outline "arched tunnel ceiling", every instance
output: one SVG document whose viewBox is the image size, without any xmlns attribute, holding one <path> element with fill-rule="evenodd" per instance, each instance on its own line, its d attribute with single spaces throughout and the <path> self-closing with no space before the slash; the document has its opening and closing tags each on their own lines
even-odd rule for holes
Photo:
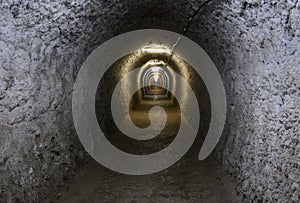
<svg viewBox="0 0 300 203">
<path fill-rule="evenodd" d="M 99 45 L 108 39 L 119 34 L 137 29 L 154 28 L 169 30 L 181 33 L 199 6 L 205 3 L 190 25 L 186 35 L 205 49 L 217 66 L 222 76 L 227 94 L 228 104 L 227 126 L 216 155 L 223 162 L 225 169 L 240 181 L 239 191 L 248 199 L 283 202 L 287 199 L 299 200 L 299 173 L 299 162 L 297 157 L 299 142 L 299 110 L 300 40 L 299 1 L 260 1 L 256 0 L 238 1 L 171 1 L 134 1 L 92 1 L 86 0 L 57 2 L 59 1 L 31 1 L 3 0 L 0 4 L 0 46 L 1 56 L 0 83 L 1 143 L 0 169 L 4 172 L 0 175 L 2 195 L 7 199 L 15 197 L 41 199 L 47 194 L 51 196 L 59 187 L 63 178 L 67 179 L 84 163 L 85 153 L 78 142 L 71 120 L 71 93 L 76 73 L 87 56 Z M 25 190 L 30 191 L 24 196 L 20 194 Z M 42 185 L 38 188 L 32 189 L 32 185 Z"/>
<path fill-rule="evenodd" d="M 44 43 L 50 54 L 53 47 L 58 52 L 69 50 L 70 54 L 78 53 L 83 59 L 102 42 L 116 35 L 136 29 L 153 28 L 159 28 L 182 33 L 189 20 L 195 13 L 200 5 L 205 5 L 198 13 L 191 24 L 186 35 L 200 44 L 222 68 L 227 67 L 223 62 L 230 61 L 228 65 L 236 60 L 233 47 L 238 50 L 242 49 L 246 53 L 256 48 L 270 46 L 271 41 L 280 47 L 283 39 L 288 41 L 293 40 L 295 36 L 299 37 L 299 20 L 297 20 L 296 1 L 287 3 L 267 2 L 261 5 L 259 1 L 178 1 L 174 2 L 162 1 L 108 1 L 100 2 L 87 0 L 78 2 L 67 1 L 63 3 L 55 2 L 44 2 L 38 3 L 15 1 L 17 2 L 4 1 L 1 5 L 4 14 L 2 22 L 3 34 L 8 42 L 18 41 L 18 46 L 26 50 Z M 8 30 L 15 31 L 16 37 L 9 34 Z M 26 36 L 21 32 L 27 29 Z"/>
</svg>

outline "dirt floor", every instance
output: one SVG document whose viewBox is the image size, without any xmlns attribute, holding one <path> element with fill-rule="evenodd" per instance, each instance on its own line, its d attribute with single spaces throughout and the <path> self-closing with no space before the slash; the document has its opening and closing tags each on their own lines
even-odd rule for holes
<svg viewBox="0 0 300 203">
<path fill-rule="evenodd" d="M 220 164 L 210 157 L 203 161 L 199 161 L 197 158 L 199 151 L 199 142 L 196 141 L 189 152 L 177 163 L 165 170 L 153 174 L 140 176 L 131 176 L 118 173 L 105 168 L 95 161 L 91 159 L 85 167 L 81 168 L 66 191 L 57 200 L 57 202 L 83 203 L 88 202 L 128 202 L 132 203 L 139 202 L 151 202 L 155 203 L 162 202 L 176 202 L 180 203 L 185 202 L 242 202 L 235 192 L 235 184 L 226 174 L 223 170 Z M 159 150 L 172 141 L 177 132 L 180 119 L 179 109 L 178 106 L 165 102 L 163 104 L 168 116 L 168 120 L 165 130 L 160 134 L 156 140 L 142 144 L 128 140 L 124 141 L 124 137 L 120 136 L 120 132 L 115 132 L 110 141 L 123 150 L 136 154 L 145 153 L 151 153 L 155 149 Z M 155 103 L 147 102 L 135 108 L 131 113 L 131 116 L 136 125 L 143 127 L 150 123 L 147 114 L 149 108 Z"/>
</svg>

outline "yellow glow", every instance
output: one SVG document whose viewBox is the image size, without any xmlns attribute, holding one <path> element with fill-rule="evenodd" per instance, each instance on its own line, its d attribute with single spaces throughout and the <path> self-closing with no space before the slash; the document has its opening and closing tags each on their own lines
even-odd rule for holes
<svg viewBox="0 0 300 203">
<path fill-rule="evenodd" d="M 159 72 L 161 69 L 162 68 L 158 66 L 155 66 L 150 68 L 151 70 L 151 71 L 155 72 Z"/>
<path fill-rule="evenodd" d="M 142 48 L 142 52 L 143 51 L 154 54 L 165 53 L 171 54 L 171 50 L 168 48 L 161 45 L 153 44 L 152 45 L 148 45 Z"/>
<path fill-rule="evenodd" d="M 160 75 L 156 74 L 154 76 L 154 81 L 157 82 L 158 82 L 159 76 Z"/>
</svg>

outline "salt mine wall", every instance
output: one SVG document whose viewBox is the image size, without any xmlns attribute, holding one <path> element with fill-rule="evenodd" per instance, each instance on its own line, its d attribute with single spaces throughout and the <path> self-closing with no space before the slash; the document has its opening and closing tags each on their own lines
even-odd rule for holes
<svg viewBox="0 0 300 203">
<path fill-rule="evenodd" d="M 39 202 L 54 200 L 59 194 L 61 187 L 69 181 L 80 167 L 84 165 L 88 156 L 80 143 L 73 126 L 71 110 L 72 90 L 76 75 L 83 62 L 92 51 L 103 42 L 119 34 L 138 29 L 162 29 L 181 33 L 193 15 L 193 19 L 185 35 L 200 45 L 209 55 L 216 65 L 222 77 L 227 96 L 227 119 L 224 132 L 215 153 L 216 159 L 222 162 L 225 170 L 239 183 L 237 189 L 246 201 L 261 202 L 300 202 L 300 32 L 300 4 L 299 0 L 275 1 L 252 0 L 242 1 L 233 0 L 213 1 L 187 1 L 183 0 L 171 1 L 152 0 L 138 1 L 92 1 L 87 0 L 71 1 L 38 1 L 2 0 L 0 4 L 0 130 L 0 202 L 33 201 Z M 204 5 L 195 16 L 195 12 L 203 3 Z"/>
</svg>

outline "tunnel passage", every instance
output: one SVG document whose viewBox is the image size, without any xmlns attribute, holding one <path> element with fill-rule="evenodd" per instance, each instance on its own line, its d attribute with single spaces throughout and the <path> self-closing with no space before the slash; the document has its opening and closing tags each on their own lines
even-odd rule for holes
<svg viewBox="0 0 300 203">
<path fill-rule="evenodd" d="M 74 130 L 71 112 L 71 92 L 78 70 L 88 55 L 101 43 L 119 34 L 138 29 L 153 28 L 169 30 L 180 33 L 200 6 L 205 4 L 197 13 L 185 34 L 203 47 L 213 60 L 222 76 L 228 98 L 228 110 L 226 127 L 215 155 L 223 164 L 224 169 L 238 181 L 238 191 L 247 201 L 280 202 L 299 201 L 299 100 L 299 36 L 299 1 L 294 0 L 277 2 L 273 1 L 190 1 L 181 0 L 174 2 L 154 0 L 138 1 L 79 1 L 53 2 L 44 1 L 34 2 L 5 0 L 0 3 L 1 14 L 0 19 L 0 64 L 0 126 L 1 130 L 0 145 L 0 198 L 2 202 L 54 200 L 61 189 L 85 163 L 88 156 L 82 147 Z"/>
<path fill-rule="evenodd" d="M 185 114 L 180 113 L 181 108 L 190 108 L 191 96 L 184 85 L 180 85 L 181 81 L 173 75 L 176 71 L 188 82 L 197 96 L 201 113 L 201 128 L 198 133 L 199 134 L 194 146 L 177 164 L 165 170 L 141 176 L 128 176 L 124 170 L 119 171 L 104 164 L 103 165 L 112 170 L 106 170 L 91 159 L 84 174 L 77 176 L 67 192 L 58 200 L 62 202 L 75 201 L 89 202 L 100 198 L 104 201 L 119 201 L 130 202 L 133 198 L 137 201 L 151 201 L 158 202 L 171 201 L 178 202 L 187 200 L 192 201 L 203 199 L 207 201 L 234 201 L 238 199 L 234 194 L 233 185 L 228 178 L 211 159 L 201 163 L 197 159 L 202 140 L 205 136 L 210 120 L 210 98 L 204 82 L 191 65 L 175 54 L 170 59 L 170 53 L 162 51 L 149 52 L 149 50 L 145 51 L 141 47 L 141 51 L 134 52 L 119 59 L 101 76 L 93 70 L 89 70 L 94 76 L 83 77 L 79 72 L 81 80 L 89 78 L 93 81 L 100 76 L 101 80 L 97 88 L 95 107 L 97 118 L 101 128 L 105 130 L 105 136 L 117 149 L 130 154 L 131 158 L 139 155 L 148 156 L 168 147 L 178 135 L 177 131 L 181 124 L 181 119 Z M 123 97 L 131 97 L 130 111 L 129 116 L 137 126 L 144 128 L 150 125 L 149 109 L 154 106 L 162 106 L 167 115 L 166 126 L 158 136 L 145 140 L 132 139 L 130 134 L 123 133 L 114 125 L 116 121 L 111 115 L 114 108 L 127 108 L 126 101 Z M 161 73 L 167 74 L 169 90 L 166 95 L 156 90 L 154 97 L 147 97 L 142 84 L 150 73 L 155 74 Z M 81 70 L 92 65 L 99 68 L 101 63 L 108 63 L 97 59 L 110 55 L 106 49 L 102 55 L 100 46 L 85 62 Z M 93 147 L 86 150 L 100 163 L 102 162 Z M 119 198 L 115 199 L 114 192 L 107 192 L 102 186 L 108 187 L 112 190 L 118 190 Z M 117 100 L 121 100 L 120 107 L 113 105 L 113 94 L 118 95 Z M 114 157 L 112 161 L 115 165 L 124 160 Z M 109 151 L 102 151 L 105 158 L 113 153 Z M 135 78 L 127 76 L 137 70 Z M 84 93 L 85 86 L 78 86 L 76 88 L 80 87 Z M 130 89 L 137 92 L 131 96 Z M 125 79 L 128 83 L 117 83 Z M 95 146 L 94 142 L 82 141 L 91 144 Z M 203 175 L 194 177 L 196 172 Z M 127 39 L 132 47 L 136 46 Z M 109 43 L 103 47 L 112 47 Z M 115 87 L 121 84 L 121 90 Z M 179 104 L 177 98 L 183 98 Z M 75 109 L 81 106 L 75 103 Z M 162 176 L 166 176 L 168 180 L 166 182 Z M 176 97 L 170 92 L 177 92 Z M 127 119 L 126 115 L 119 120 Z M 183 197 L 177 193 L 184 193 Z M 77 122 L 86 122 L 81 119 Z M 90 103 L 82 105 L 90 106 Z M 191 111 L 197 111 L 193 107 Z M 94 133 L 86 129 L 90 134 Z M 188 133 L 182 136 L 190 136 Z M 182 141 L 179 145 L 185 145 Z M 120 167 L 124 168 L 124 162 Z M 88 99 L 90 94 L 85 95 Z M 164 157 L 159 158 L 165 161 Z M 208 184 L 200 183 L 203 181 Z M 149 31 L 156 33 L 158 31 Z M 133 194 L 128 194 L 127 191 Z"/>
<path fill-rule="evenodd" d="M 175 55 L 170 59 L 168 53 L 161 52 L 155 53 L 147 51 L 141 51 L 125 56 L 114 63 L 103 76 L 98 86 L 96 96 L 96 105 L 95 105 L 98 122 L 106 137 L 119 149 L 131 154 L 147 154 L 156 152 L 162 150 L 173 141 L 179 129 L 181 116 L 180 107 L 177 100 L 173 94 L 160 86 L 158 90 L 147 90 L 151 84 L 148 84 L 148 78 L 151 78 L 151 73 L 155 75 L 159 73 L 166 74 L 160 77 L 165 77 L 165 85 L 168 85 L 174 92 L 175 89 L 183 95 L 184 99 L 182 106 L 188 105 L 189 98 L 184 89 L 177 84 L 175 78 L 169 70 L 172 70 L 183 76 L 190 84 L 198 100 L 199 109 L 201 114 L 198 134 L 201 141 L 205 138 L 210 122 L 210 98 L 206 86 L 201 78 L 189 64 Z M 141 88 L 132 96 L 130 104 L 130 115 L 133 122 L 139 127 L 144 128 L 150 125 L 149 115 L 149 111 L 152 107 L 159 106 L 163 107 L 167 112 L 168 118 L 167 123 L 161 134 L 152 139 L 143 142 L 131 138 L 121 132 L 115 124 L 111 111 L 111 105 L 112 95 L 118 82 L 125 77 L 127 73 L 137 68 L 141 68 L 138 80 L 130 83 L 125 89 L 129 89 L 137 83 Z M 117 94 L 128 94 L 126 90 Z M 145 82 L 147 86 L 143 88 Z M 201 145 L 196 147 L 200 149 Z M 114 135 L 114 137 L 109 136 Z"/>
</svg>

